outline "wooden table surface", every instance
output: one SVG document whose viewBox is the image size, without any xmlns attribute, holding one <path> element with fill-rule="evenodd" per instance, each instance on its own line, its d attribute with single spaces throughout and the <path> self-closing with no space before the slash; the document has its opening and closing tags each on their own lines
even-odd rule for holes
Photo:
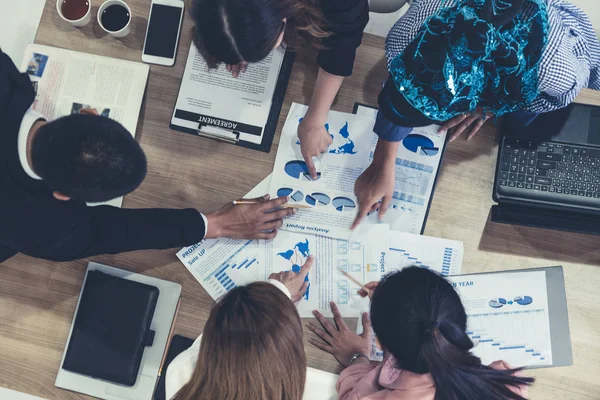
<svg viewBox="0 0 600 400">
<path fill-rule="evenodd" d="M 464 241 L 465 248 L 463 273 L 560 265 L 564 266 L 574 358 L 574 366 L 530 371 L 537 381 L 531 391 L 531 398 L 549 400 L 600 399 L 600 237 L 490 223 L 489 216 L 498 140 L 494 126 L 489 122 L 473 140 L 452 143 L 447 150 L 424 234 Z M 171 130 L 168 127 L 190 45 L 192 22 L 186 14 L 175 68 L 152 66 L 145 98 L 136 134 L 148 157 L 148 175 L 141 187 L 125 199 L 124 207 L 194 207 L 207 212 L 246 193 L 271 172 L 278 143 L 277 134 L 270 153 L 262 153 Z M 79 399 L 87 397 L 61 390 L 53 386 L 69 330 L 86 266 L 88 260 L 54 263 L 18 255 L 0 265 L 0 386 L 51 399 Z M 95 19 L 83 29 L 75 29 L 60 19 L 56 12 L 54 0 L 47 0 L 36 42 L 83 52 L 141 62 L 141 52 L 151 0 L 127 0 L 133 11 L 132 33 L 123 40 L 115 39 L 102 32 Z M 201 333 L 213 301 L 175 256 L 176 249 L 162 251 L 141 251 L 118 255 L 93 257 L 94 261 L 177 282 L 183 286 L 183 298 L 175 332 L 194 338 Z M 334 105 L 333 110 L 351 112 L 355 101 L 375 105 L 379 87 L 386 75 L 382 38 L 366 35 L 358 52 L 354 75 L 345 81 Z M 279 121 L 279 133 L 292 101 L 308 104 L 317 73 L 314 50 L 298 54 Z M 317 350 L 306 341 L 310 334 L 305 328 L 305 343 L 310 366 L 339 373 L 338 365 L 332 357 Z M 600 104 L 600 96 L 587 91 L 581 98 Z M 91 0 L 94 14 L 102 0 Z"/>
</svg>

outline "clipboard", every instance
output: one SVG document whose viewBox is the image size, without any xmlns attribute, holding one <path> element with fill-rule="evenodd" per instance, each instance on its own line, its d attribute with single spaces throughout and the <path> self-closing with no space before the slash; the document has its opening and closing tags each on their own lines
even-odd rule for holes
<svg viewBox="0 0 600 400">
<path fill-rule="evenodd" d="M 423 235 L 428 217 L 432 201 L 434 196 L 439 174 L 444 157 L 445 152 L 448 142 L 448 134 L 447 136 L 442 149 L 440 149 L 440 158 L 436 172 L 436 175 L 433 183 L 431 195 L 426 208 L 425 215 L 422 226 L 421 227 L 420 234 Z M 362 103 L 356 102 L 354 105 L 352 113 L 357 114 L 359 107 L 371 108 L 376 110 L 379 108 L 368 105 Z"/>
<path fill-rule="evenodd" d="M 220 128 L 209 127 L 206 125 L 199 125 L 198 129 L 193 129 L 169 123 L 171 129 L 217 140 L 237 145 L 254 150 L 270 153 L 270 151 L 277 127 L 278 120 L 286 93 L 295 58 L 295 53 L 287 49 L 282 62 L 274 92 L 269 113 L 266 124 L 263 129 L 262 142 L 257 144 L 240 140 L 240 133 Z M 190 114 L 187 119 L 194 118 L 197 120 L 197 116 L 182 110 L 174 110 L 173 114 L 178 115 Z M 201 127 L 204 131 L 200 131 Z"/>
<path fill-rule="evenodd" d="M 552 266 L 550 267 L 534 268 L 469 274 L 452 276 L 452 278 L 460 278 L 461 276 L 478 275 L 510 274 L 526 272 L 545 271 L 546 279 L 546 285 L 548 304 L 548 310 L 551 348 L 553 361 L 551 365 L 538 365 L 524 368 L 529 369 L 533 369 L 566 366 L 573 365 L 573 359 L 566 294 L 563 269 L 562 266 Z"/>
</svg>

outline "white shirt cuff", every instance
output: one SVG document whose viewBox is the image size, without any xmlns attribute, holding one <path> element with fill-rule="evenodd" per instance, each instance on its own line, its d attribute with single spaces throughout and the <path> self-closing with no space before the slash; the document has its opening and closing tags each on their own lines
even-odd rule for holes
<svg viewBox="0 0 600 400">
<path fill-rule="evenodd" d="M 291 301 L 291 294 L 288 289 L 284 284 L 277 280 L 273 279 L 268 279 L 268 282 L 272 284 L 282 291 Z"/>
<path fill-rule="evenodd" d="M 200 213 L 201 216 L 204 222 L 205 228 L 204 235 L 204 239 L 206 239 L 206 236 L 208 232 L 208 221 L 206 216 L 202 213 Z"/>
</svg>

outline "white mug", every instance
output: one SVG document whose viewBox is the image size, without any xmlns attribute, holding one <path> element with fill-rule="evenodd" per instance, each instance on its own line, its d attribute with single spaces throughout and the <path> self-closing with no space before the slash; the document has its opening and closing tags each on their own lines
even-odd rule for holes
<svg viewBox="0 0 600 400">
<path fill-rule="evenodd" d="M 72 20 L 68 19 L 63 15 L 62 10 L 62 4 L 64 0 L 57 0 L 56 4 L 56 8 L 59 15 L 63 20 L 68 22 L 76 27 L 82 27 L 88 24 L 91 20 L 91 0 L 88 0 L 88 9 L 86 15 L 81 18 L 77 20 Z"/>
<path fill-rule="evenodd" d="M 129 34 L 131 29 L 132 13 L 130 8 L 124 1 L 120 0 L 107 0 L 100 6 L 98 10 L 97 17 L 98 23 L 103 30 L 113 36 L 117 38 L 124 38 Z M 127 9 L 129 13 L 129 20 L 125 27 L 118 31 L 111 31 L 105 28 L 101 20 L 102 14 L 107 7 L 112 5 L 120 5 Z"/>
</svg>

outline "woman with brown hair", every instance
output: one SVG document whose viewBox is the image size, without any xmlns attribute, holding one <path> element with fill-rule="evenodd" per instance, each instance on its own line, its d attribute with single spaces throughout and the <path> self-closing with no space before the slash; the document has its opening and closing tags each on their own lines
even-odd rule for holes
<svg viewBox="0 0 600 400">
<path fill-rule="evenodd" d="M 195 23 L 195 43 L 210 67 L 215 67 L 220 63 L 225 63 L 235 76 L 244 71 L 247 64 L 262 61 L 275 48 L 283 43 L 290 48 L 297 50 L 310 45 L 320 49 L 318 59 L 319 71 L 309 109 L 301 123 L 298 130 L 302 153 L 311 174 L 316 179 L 316 172 L 312 158 L 326 151 L 332 140 L 324 125 L 330 108 L 344 78 L 352 74 L 356 50 L 360 46 L 364 29 L 369 19 L 369 0 L 192 0 L 192 12 Z"/>
<path fill-rule="evenodd" d="M 300 300 L 307 288 L 306 277 L 314 260 L 310 257 L 299 273 L 291 272 L 272 274 L 268 282 L 257 282 L 232 289 L 212 309 L 202 334 L 189 349 L 174 359 L 167 369 L 166 382 L 166 399 L 181 400 L 302 400 L 307 371 L 307 363 L 303 345 L 303 332 L 301 320 L 293 302 Z"/>
</svg>

